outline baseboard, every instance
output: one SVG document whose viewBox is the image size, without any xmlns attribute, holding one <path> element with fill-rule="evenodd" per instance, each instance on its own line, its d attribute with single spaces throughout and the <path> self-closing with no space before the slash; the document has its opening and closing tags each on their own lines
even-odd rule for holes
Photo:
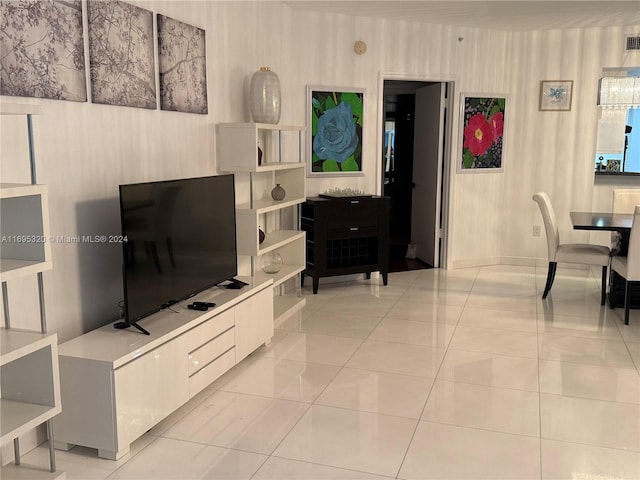
<svg viewBox="0 0 640 480">
<path fill-rule="evenodd" d="M 544 267 L 546 268 L 548 264 L 548 260 L 543 258 L 525 257 L 506 256 L 501 258 L 501 264 L 506 265 L 524 266 L 539 267 Z"/>
<path fill-rule="evenodd" d="M 501 257 L 488 257 L 490 258 L 467 259 L 461 260 L 457 260 L 453 261 L 452 269 L 456 269 L 470 268 L 497 265 L 501 264 Z"/>
</svg>

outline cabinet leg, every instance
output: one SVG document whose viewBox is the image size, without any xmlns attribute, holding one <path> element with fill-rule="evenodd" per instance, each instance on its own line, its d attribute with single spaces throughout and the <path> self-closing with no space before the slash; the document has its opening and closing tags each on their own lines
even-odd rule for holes
<svg viewBox="0 0 640 480">
<path fill-rule="evenodd" d="M 114 451 L 110 451 L 98 449 L 98 456 L 99 458 L 103 458 L 111 460 L 119 460 L 130 452 L 129 448 L 125 449 L 127 450 Z"/>
<path fill-rule="evenodd" d="M 54 447 L 56 450 L 67 451 L 71 450 L 72 448 L 76 446 L 77 445 L 65 442 L 61 442 L 55 441 L 54 443 Z"/>
<path fill-rule="evenodd" d="M 386 286 L 388 283 L 388 272 L 382 272 L 383 282 L 384 285 Z"/>
<path fill-rule="evenodd" d="M 301 273 L 300 278 L 300 284 L 301 288 L 304 288 L 304 281 L 305 277 L 304 273 Z"/>
<path fill-rule="evenodd" d="M 314 277 L 313 280 L 313 293 L 316 294 L 317 294 L 319 285 L 319 279 L 318 277 Z"/>
<path fill-rule="evenodd" d="M 366 272 L 366 279 L 369 280 L 371 279 L 371 272 Z"/>
</svg>

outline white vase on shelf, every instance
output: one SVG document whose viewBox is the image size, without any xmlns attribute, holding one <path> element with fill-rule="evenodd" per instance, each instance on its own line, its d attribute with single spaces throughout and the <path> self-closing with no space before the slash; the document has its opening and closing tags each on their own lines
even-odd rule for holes
<svg viewBox="0 0 640 480">
<path fill-rule="evenodd" d="M 250 86 L 249 100 L 251 115 L 254 122 L 259 123 L 277 124 L 279 122 L 281 113 L 281 93 L 279 77 L 275 72 L 271 71 L 270 67 L 261 67 L 260 70 L 254 73 L 251 79 Z"/>
</svg>

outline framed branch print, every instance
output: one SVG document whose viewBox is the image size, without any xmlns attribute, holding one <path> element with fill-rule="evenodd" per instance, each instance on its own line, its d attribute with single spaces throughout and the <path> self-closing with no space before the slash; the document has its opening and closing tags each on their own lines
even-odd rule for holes
<svg viewBox="0 0 640 480">
<path fill-rule="evenodd" d="M 539 110 L 544 111 L 571 111 L 573 80 L 556 80 L 552 81 L 548 80 L 540 81 L 540 89 Z"/>
<path fill-rule="evenodd" d="M 118 0 L 88 1 L 88 16 L 91 90 L 93 103 L 151 109 L 157 108 L 155 72 L 153 25 L 153 15 L 151 11 Z"/>
<path fill-rule="evenodd" d="M 314 87 L 308 86 L 307 121 L 308 176 L 344 176 L 363 175 L 362 154 L 363 143 L 364 89 L 352 88 L 337 89 L 333 88 Z"/>
<path fill-rule="evenodd" d="M 0 1 L 0 84 L 0 95 L 42 98 L 85 102 L 87 98 L 83 33 L 82 4 L 81 0 L 58 1 L 50 0 Z"/>
<path fill-rule="evenodd" d="M 206 51 L 205 30 L 184 23 L 158 13 L 157 18 L 160 97 L 160 108 L 164 110 L 203 114 L 208 114 L 206 67 Z"/>
<path fill-rule="evenodd" d="M 462 93 L 461 98 L 461 121 L 462 125 L 460 137 L 461 149 L 461 155 L 457 163 L 457 173 L 488 173 L 502 172 L 504 165 L 504 137 L 505 129 L 507 96 L 502 96 L 466 94 Z"/>
</svg>

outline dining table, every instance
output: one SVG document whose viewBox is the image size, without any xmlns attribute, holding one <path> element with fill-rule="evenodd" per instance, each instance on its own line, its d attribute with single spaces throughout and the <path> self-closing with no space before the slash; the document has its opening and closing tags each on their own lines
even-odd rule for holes
<svg viewBox="0 0 640 480">
<path fill-rule="evenodd" d="M 627 255 L 630 234 L 634 215 L 632 214 L 605 212 L 588 212 L 570 211 L 570 217 L 574 230 L 603 231 L 614 231 L 620 233 L 620 248 L 616 255 Z M 608 297 L 610 308 L 624 307 L 625 285 L 625 279 L 616 273 L 612 271 Z M 631 285 L 630 292 L 631 298 L 630 304 L 631 308 L 640 308 L 640 288 Z"/>
</svg>

